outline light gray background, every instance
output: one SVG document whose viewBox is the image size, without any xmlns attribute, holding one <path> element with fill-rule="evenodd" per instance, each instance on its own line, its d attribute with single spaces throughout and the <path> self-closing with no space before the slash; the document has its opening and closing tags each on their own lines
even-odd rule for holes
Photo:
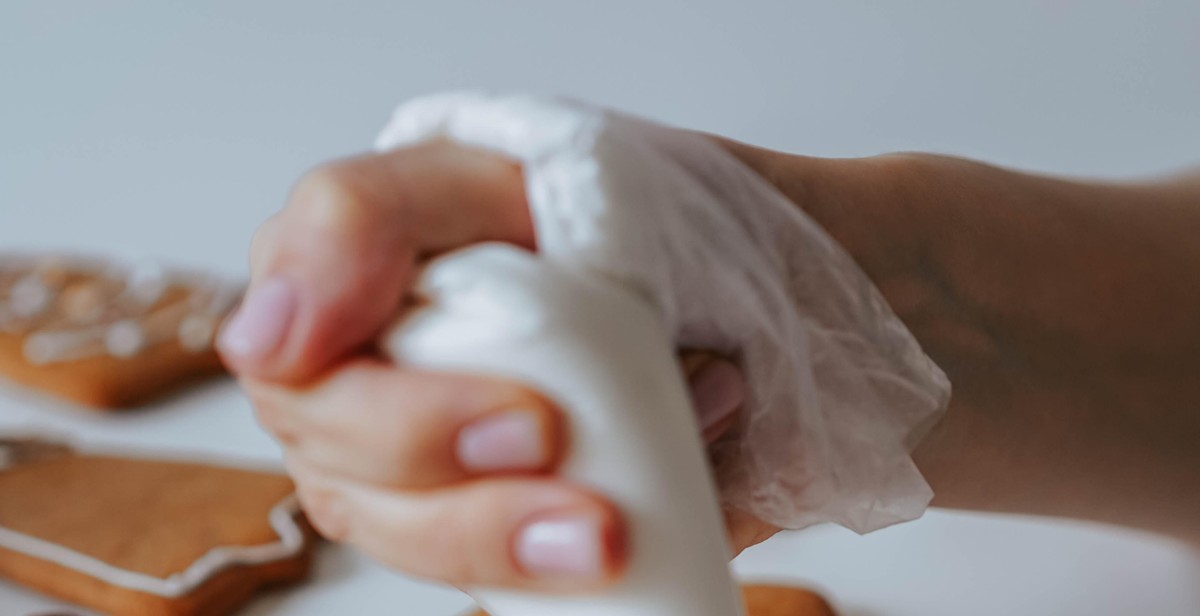
<svg viewBox="0 0 1200 616">
<path fill-rule="evenodd" d="M 819 155 L 854 156 L 894 150 L 934 150 L 1051 172 L 1128 177 L 1200 164 L 1200 3 L 1195 0 L 792 1 L 450 2 L 55 2 L 6 0 L 0 7 L 0 249 L 62 249 L 159 258 L 239 274 L 253 228 L 281 204 L 290 182 L 309 165 L 365 148 L 395 102 L 427 91 L 474 87 L 567 93 L 670 122 L 781 149 Z M 758 548 L 738 564 L 744 572 L 800 578 L 826 590 L 852 616 L 954 614 L 1200 614 L 1200 569 L 1193 555 L 1167 543 L 1083 526 L 934 513 L 922 521 L 861 539 L 832 528 L 799 533 Z M 242 397 L 228 384 L 203 389 L 154 411 L 102 420 L 10 388 L 0 392 L 0 424 L 51 427 L 98 444 L 135 444 L 273 460 L 277 450 L 254 425 Z M 344 550 L 325 551 L 314 584 L 258 602 L 250 614 L 446 614 L 466 604 L 459 594 L 406 581 Z M 0 616 L 51 604 L 0 583 Z"/>
</svg>

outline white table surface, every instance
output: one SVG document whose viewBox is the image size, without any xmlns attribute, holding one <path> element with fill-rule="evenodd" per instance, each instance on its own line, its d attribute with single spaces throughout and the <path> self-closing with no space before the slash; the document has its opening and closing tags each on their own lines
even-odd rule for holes
<svg viewBox="0 0 1200 616">
<path fill-rule="evenodd" d="M 936 150 L 1052 172 L 1129 176 L 1200 163 L 1200 8 L 1196 1 L 1042 0 L 995 2 L 747 2 L 644 0 L 580 3 L 554 1 L 401 3 L 230 2 L 190 3 L 9 0 L 0 5 L 0 249 L 66 249 L 129 257 L 147 255 L 233 274 L 243 273 L 245 248 L 255 226 L 278 207 L 295 175 L 321 159 L 362 149 L 396 101 L 422 92 L 471 86 L 562 92 L 765 145 L 818 155 L 856 155 L 903 149 Z M 847 616 L 1200 614 L 1200 562 L 1195 553 L 1163 540 L 1085 524 L 933 512 L 917 522 L 861 537 L 830 527 L 782 536 L 748 552 L 736 564 L 743 575 L 802 581 L 826 592 Z M 23 391 L 0 387 L 0 426 L 53 429 L 96 445 L 124 445 L 275 461 L 278 449 L 254 424 L 244 397 L 227 382 L 204 387 L 150 410 L 102 418 Z M 263 597 L 244 612 L 253 615 L 401 614 L 447 616 L 468 604 L 458 592 L 406 580 L 342 548 L 322 549 L 312 582 Z M 0 582 L 0 616 L 19 616 L 57 604 Z"/>
</svg>

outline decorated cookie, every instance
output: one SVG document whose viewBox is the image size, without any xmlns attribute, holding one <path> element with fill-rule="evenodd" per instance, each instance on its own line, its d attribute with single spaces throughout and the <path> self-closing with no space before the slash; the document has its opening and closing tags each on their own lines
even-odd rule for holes
<svg viewBox="0 0 1200 616">
<path fill-rule="evenodd" d="M 824 598 L 812 591 L 798 587 L 775 585 L 742 585 L 742 592 L 747 616 L 835 616 L 835 612 Z M 485 611 L 477 610 L 467 616 L 489 616 Z"/>
<path fill-rule="evenodd" d="M 78 452 L 41 439 L 0 439 L 0 575 L 32 589 L 105 613 L 122 616 L 219 616 L 231 613 L 261 587 L 298 580 L 308 572 L 314 535 L 299 510 L 291 481 L 279 474 L 188 462 Z"/>
<path fill-rule="evenodd" d="M 114 408 L 138 405 L 190 381 L 224 372 L 212 345 L 217 326 L 240 298 L 240 287 L 208 276 L 168 271 L 152 264 L 122 265 L 61 257 L 0 257 L 0 373 L 13 381 L 93 407 Z"/>
</svg>

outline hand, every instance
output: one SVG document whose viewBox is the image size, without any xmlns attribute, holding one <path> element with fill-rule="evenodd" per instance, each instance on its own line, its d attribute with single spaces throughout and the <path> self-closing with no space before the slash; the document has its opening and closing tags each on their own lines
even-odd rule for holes
<svg viewBox="0 0 1200 616">
<path fill-rule="evenodd" d="M 224 357 L 246 386 L 260 421 L 282 444 L 303 505 L 317 529 L 331 539 L 345 541 L 403 572 L 458 585 L 481 585 L 531 589 L 579 589 L 604 585 L 620 574 L 627 554 L 621 513 L 601 497 L 554 474 L 569 445 L 561 411 L 536 392 L 504 380 L 420 371 L 390 365 L 364 350 L 397 314 L 418 262 L 433 255 L 475 242 L 495 240 L 535 249 L 535 241 L 519 167 L 498 156 L 437 141 L 398 151 L 357 157 L 329 164 L 306 175 L 297 185 L 285 208 L 261 228 L 251 250 L 251 285 L 245 303 L 223 331 L 219 344 Z M 690 354 L 683 359 L 706 438 L 716 440 L 732 426 L 743 398 L 742 379 L 732 364 L 707 354 Z M 738 550 L 774 532 L 745 514 L 731 511 L 731 535 Z"/>
</svg>

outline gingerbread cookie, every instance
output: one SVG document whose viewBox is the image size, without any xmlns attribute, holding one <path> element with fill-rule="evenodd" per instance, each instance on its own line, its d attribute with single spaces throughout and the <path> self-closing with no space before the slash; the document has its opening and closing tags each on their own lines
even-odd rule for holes
<svg viewBox="0 0 1200 616">
<path fill-rule="evenodd" d="M 822 596 L 810 590 L 796 587 L 773 585 L 743 585 L 742 590 L 747 616 L 835 616 L 834 610 Z"/>
<path fill-rule="evenodd" d="M 15 382 L 97 408 L 117 408 L 138 405 L 190 381 L 224 372 L 212 343 L 216 329 L 241 296 L 241 288 L 208 276 L 168 271 L 150 264 L 123 266 L 84 259 L 0 256 L 0 373 Z"/>
<path fill-rule="evenodd" d="M 812 591 L 796 587 L 773 585 L 742 585 L 742 592 L 747 616 L 836 616 L 834 611 L 824 598 Z M 485 611 L 477 610 L 468 616 L 489 616 Z"/>
<path fill-rule="evenodd" d="M 69 447 L 34 439 L 0 439 L 0 574 L 30 588 L 105 613 L 123 616 L 220 616 L 232 612 L 261 587 L 298 580 L 307 574 L 315 536 L 299 509 L 291 480 L 279 474 L 187 462 L 73 452 Z"/>
</svg>

